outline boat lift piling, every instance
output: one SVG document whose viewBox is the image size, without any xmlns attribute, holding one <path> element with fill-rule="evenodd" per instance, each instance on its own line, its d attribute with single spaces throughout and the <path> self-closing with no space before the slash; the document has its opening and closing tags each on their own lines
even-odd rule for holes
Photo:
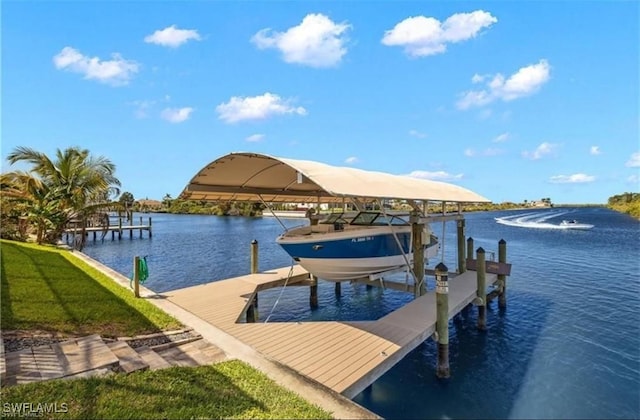
<svg viewBox="0 0 640 420">
<path fill-rule="evenodd" d="M 504 270 L 496 270 L 498 282 L 495 289 L 490 292 L 487 296 L 487 302 L 489 303 L 498 296 L 498 305 L 500 309 L 506 309 L 506 276 Z M 498 260 L 499 266 L 506 266 L 507 253 L 506 242 L 504 239 L 501 239 L 498 244 Z"/>
<path fill-rule="evenodd" d="M 507 305 L 506 294 L 506 275 L 502 274 L 498 274 L 498 280 L 500 289 L 499 298 L 499 308 L 505 309 Z M 498 259 L 499 263 L 506 264 L 507 258 L 507 253 L 506 242 L 503 238 L 499 242 Z"/>
<path fill-rule="evenodd" d="M 309 276 L 311 280 L 310 289 L 310 308 L 313 309 L 317 309 L 318 307 L 318 277 L 314 275 Z"/>
<path fill-rule="evenodd" d="M 414 296 L 417 298 L 425 294 L 426 294 L 425 269 L 425 264 L 423 246 L 423 239 L 424 223 L 421 223 L 419 215 L 417 212 L 412 212 L 410 218 L 410 222 L 412 226 L 413 269 L 415 285 L 414 292 Z"/>
<path fill-rule="evenodd" d="M 476 252 L 477 262 L 476 272 L 477 274 L 477 297 L 475 302 L 478 307 L 478 313 L 477 328 L 482 331 L 486 330 L 486 307 L 487 303 L 486 288 L 486 275 L 485 252 L 483 248 L 479 247 Z"/>
<path fill-rule="evenodd" d="M 457 220 L 457 240 L 458 270 L 458 274 L 462 274 L 466 271 L 465 256 L 465 219 Z"/>
</svg>

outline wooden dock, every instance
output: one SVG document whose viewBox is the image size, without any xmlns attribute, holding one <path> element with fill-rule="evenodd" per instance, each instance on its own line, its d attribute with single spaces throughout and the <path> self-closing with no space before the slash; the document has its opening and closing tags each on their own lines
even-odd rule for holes
<svg viewBox="0 0 640 420">
<path fill-rule="evenodd" d="M 150 216 L 148 219 L 148 224 L 143 224 L 143 219 L 141 216 L 139 224 L 133 225 L 133 218 L 130 219 L 130 225 L 124 225 L 122 218 L 118 218 L 118 223 L 113 225 L 105 226 L 92 226 L 84 228 L 85 235 L 93 234 L 93 240 L 97 240 L 97 235 L 101 232 L 103 240 L 111 231 L 111 238 L 113 241 L 116 237 L 116 233 L 118 239 L 122 239 L 123 233 L 129 232 L 129 238 L 133 238 L 133 232 L 137 230 L 141 239 L 143 236 L 143 231 L 147 232 L 149 238 L 152 238 L 152 221 Z M 66 242 L 68 243 L 70 238 L 76 235 L 80 235 L 82 232 L 82 228 L 78 227 L 74 228 L 69 228 L 64 230 L 64 234 L 66 235 Z"/>
<path fill-rule="evenodd" d="M 433 334 L 436 327 L 436 293 L 431 291 L 378 320 L 353 322 L 348 321 L 255 323 L 244 322 L 246 312 L 258 291 L 285 285 L 314 284 L 309 282 L 309 274 L 299 265 L 205 284 L 172 291 L 165 294 L 169 300 L 255 349 L 264 355 L 349 398 L 353 398 L 398 362 L 408 353 Z M 450 279 L 448 296 L 449 302 L 449 320 L 477 297 L 477 272 L 467 271 Z M 486 273 L 486 286 L 494 285 L 498 279 L 496 274 Z"/>
</svg>

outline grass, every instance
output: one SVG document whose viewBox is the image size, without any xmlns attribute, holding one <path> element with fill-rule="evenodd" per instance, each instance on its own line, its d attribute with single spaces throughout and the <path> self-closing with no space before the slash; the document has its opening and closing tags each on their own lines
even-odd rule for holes
<svg viewBox="0 0 640 420">
<path fill-rule="evenodd" d="M 46 246 L 2 240 L 0 244 L 1 261 L 0 286 L 0 329 L 5 330 L 18 330 L 41 331 L 66 335 L 99 334 L 106 337 L 127 336 L 150 333 L 182 327 L 178 321 L 148 302 L 134 297 L 132 293 L 114 282 L 102 273 L 70 255 L 68 251 Z"/>
<path fill-rule="evenodd" d="M 54 380 L 2 388 L 0 394 L 2 405 L 1 417 L 32 417 L 89 419 L 196 418 L 331 418 L 330 414 L 275 383 L 260 372 L 240 361 L 232 360 L 214 365 L 195 367 L 176 367 L 155 371 L 147 371 L 71 380 Z M 128 336 L 181 327 L 179 322 L 145 300 L 133 298 L 133 294 L 97 270 L 70 255 L 68 251 L 46 246 L 1 240 L 0 304 L 1 328 L 7 330 L 45 331 L 73 335 L 98 334 L 105 336 Z"/>
<path fill-rule="evenodd" d="M 253 419 L 276 418 L 300 419 L 305 418 L 331 418 L 329 413 L 305 401 L 295 394 L 279 386 L 264 375 L 240 361 L 234 360 L 213 365 L 194 368 L 177 367 L 155 371 L 134 372 L 128 375 L 119 374 L 100 378 L 49 381 L 5 388 L 0 391 L 3 403 L 3 410 L 11 409 L 12 405 L 30 402 L 34 408 L 39 404 L 56 404 L 59 412 L 55 414 L 55 418 L 141 419 L 146 418 L 180 419 L 191 418 L 249 418 Z"/>
</svg>

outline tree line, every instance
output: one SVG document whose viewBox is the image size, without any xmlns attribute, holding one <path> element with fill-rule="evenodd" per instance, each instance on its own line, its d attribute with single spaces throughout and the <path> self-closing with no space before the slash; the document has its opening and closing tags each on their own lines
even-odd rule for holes
<svg viewBox="0 0 640 420">
<path fill-rule="evenodd" d="M 261 214 L 265 207 L 262 203 L 244 202 L 215 202 L 187 200 L 181 198 L 173 199 L 168 193 L 157 209 L 144 208 L 140 200 L 136 201 L 130 192 L 120 193 L 121 182 L 115 177 L 115 164 L 103 156 L 94 156 L 87 150 L 76 146 L 62 150 L 58 149 L 53 158 L 28 147 L 17 147 L 6 157 L 10 164 L 23 163 L 31 166 L 28 170 L 17 170 L 0 174 L 0 237 L 7 239 L 26 240 L 29 235 L 33 235 L 38 243 L 55 243 L 60 240 L 65 230 L 72 227 L 83 233 L 78 236 L 79 242 L 75 244 L 80 249 L 84 244 L 84 229 L 90 226 L 109 226 L 109 212 L 119 212 L 130 216 L 133 211 L 156 211 L 172 213 L 253 216 Z M 640 193 L 625 192 L 608 198 L 608 207 L 640 219 Z M 497 204 L 492 203 L 470 204 L 464 206 L 463 211 L 486 211 L 519 208 L 522 204 L 509 202 Z M 446 211 L 457 211 L 456 206 L 448 206 Z"/>
<path fill-rule="evenodd" d="M 612 209 L 620 212 L 628 214 L 636 218 L 640 218 L 640 193 L 625 192 L 625 193 L 620 194 L 609 197 L 607 206 Z"/>
</svg>

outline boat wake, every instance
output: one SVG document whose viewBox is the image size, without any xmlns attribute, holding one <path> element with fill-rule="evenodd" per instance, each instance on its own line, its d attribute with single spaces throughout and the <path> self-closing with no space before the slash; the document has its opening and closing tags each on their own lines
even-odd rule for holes
<svg viewBox="0 0 640 420">
<path fill-rule="evenodd" d="M 496 222 L 505 225 L 517 227 L 544 229 L 555 229 L 559 230 L 574 229 L 591 229 L 595 225 L 580 223 L 574 220 L 569 221 L 565 220 L 558 224 L 547 222 L 547 220 L 563 216 L 572 212 L 568 211 L 556 211 L 551 213 L 545 212 L 542 216 L 540 212 L 535 212 L 502 217 L 495 218 Z"/>
</svg>

